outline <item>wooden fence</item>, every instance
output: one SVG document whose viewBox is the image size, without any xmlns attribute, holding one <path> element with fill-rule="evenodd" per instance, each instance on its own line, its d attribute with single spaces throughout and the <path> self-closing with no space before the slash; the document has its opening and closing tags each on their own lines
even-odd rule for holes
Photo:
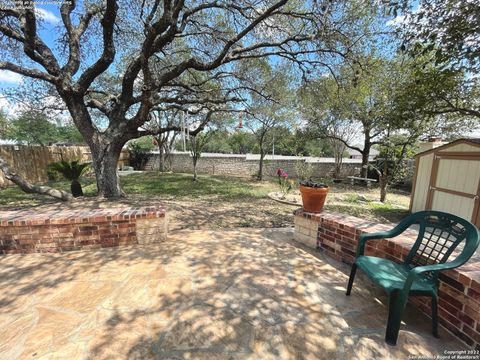
<svg viewBox="0 0 480 360">
<path fill-rule="evenodd" d="M 50 163 L 62 160 L 70 161 L 76 159 L 86 162 L 91 161 L 91 156 L 90 149 L 86 146 L 44 146 L 2 145 L 0 148 L 0 156 L 20 175 L 28 181 L 33 183 L 40 182 L 48 182 L 47 167 Z M 4 175 L 0 170 L 0 188 L 8 186 L 13 183 L 5 179 Z M 128 153 L 125 149 L 120 156 L 119 166 L 122 166 L 128 160 Z"/>
</svg>

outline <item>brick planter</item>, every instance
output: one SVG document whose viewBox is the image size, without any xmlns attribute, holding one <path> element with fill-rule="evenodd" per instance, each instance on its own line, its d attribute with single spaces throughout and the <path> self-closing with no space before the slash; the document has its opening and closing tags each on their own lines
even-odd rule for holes
<svg viewBox="0 0 480 360">
<path fill-rule="evenodd" d="M 480 350 L 480 254 L 476 253 L 467 264 L 459 268 L 442 272 L 440 276 L 439 301 L 439 322 L 467 344 Z M 333 258 L 348 264 L 353 264 L 360 234 L 390 230 L 395 224 L 380 224 L 367 221 L 351 216 L 335 213 L 323 212 L 319 214 L 307 213 L 300 209 L 294 211 L 295 219 L 295 239 L 310 247 L 320 249 Z M 416 238 L 416 233 L 407 231 L 393 239 L 366 242 L 365 255 L 384 257 L 396 262 L 401 262 L 408 253 Z M 426 314 L 430 316 L 430 299 L 426 297 L 410 297 L 409 301 Z"/>
<path fill-rule="evenodd" d="M 144 244 L 164 240 L 167 235 L 167 229 L 164 209 L 160 207 L 144 208 L 118 207 L 120 208 L 77 210 L 42 210 L 0 211 L 0 254 L 51 252 L 59 252 L 75 250 L 95 249 L 125 245 Z"/>
</svg>

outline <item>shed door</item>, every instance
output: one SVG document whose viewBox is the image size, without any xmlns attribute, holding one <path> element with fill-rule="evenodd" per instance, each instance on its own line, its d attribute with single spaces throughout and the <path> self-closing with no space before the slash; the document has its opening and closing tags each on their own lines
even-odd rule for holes
<svg viewBox="0 0 480 360">
<path fill-rule="evenodd" d="M 443 211 L 465 218 L 480 226 L 480 203 L 479 199 L 480 195 L 480 156 L 476 153 L 456 153 L 440 152 L 435 155 L 433 163 L 427 205 L 428 209 Z"/>
</svg>

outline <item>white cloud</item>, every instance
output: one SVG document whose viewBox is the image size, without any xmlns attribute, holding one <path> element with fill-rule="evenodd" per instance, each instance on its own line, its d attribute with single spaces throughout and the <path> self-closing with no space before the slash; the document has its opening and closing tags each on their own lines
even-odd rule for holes
<svg viewBox="0 0 480 360">
<path fill-rule="evenodd" d="M 21 84 L 23 81 L 23 77 L 20 75 L 16 73 L 6 70 L 0 70 L 0 83 L 17 84 Z"/>
<path fill-rule="evenodd" d="M 36 15 L 41 18 L 45 21 L 51 23 L 55 23 L 53 24 L 60 22 L 60 18 L 50 11 L 39 7 L 36 7 L 35 10 Z"/>
<path fill-rule="evenodd" d="M 25 104 L 21 104 L 18 102 L 13 102 L 8 100 L 4 95 L 0 93 L 0 110 L 2 110 L 6 112 L 9 117 L 16 117 L 21 111 L 25 109 Z"/>
</svg>

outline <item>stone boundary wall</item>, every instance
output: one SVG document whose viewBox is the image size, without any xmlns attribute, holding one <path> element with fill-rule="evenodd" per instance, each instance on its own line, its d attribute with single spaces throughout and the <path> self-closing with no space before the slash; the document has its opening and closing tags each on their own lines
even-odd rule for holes
<svg viewBox="0 0 480 360">
<path fill-rule="evenodd" d="M 259 166 L 259 162 L 258 155 L 205 154 L 198 160 L 197 167 L 197 171 L 202 174 L 219 175 L 246 177 L 251 177 L 257 174 Z M 272 161 L 270 156 L 264 161 L 264 173 L 265 177 L 276 177 L 276 172 L 278 168 L 282 168 L 288 173 L 290 177 L 296 178 L 298 175 L 296 170 L 297 164 L 308 164 L 312 167 L 313 173 L 313 177 L 319 178 L 332 176 L 334 168 L 333 158 L 316 158 L 285 156 L 275 156 Z M 174 172 L 185 173 L 189 173 L 193 172 L 193 167 L 190 153 L 172 153 L 170 156 L 170 170 Z M 355 159 L 345 159 L 342 169 L 342 176 L 349 176 L 359 174 L 362 161 Z M 145 170 L 159 170 L 159 154 L 151 154 L 145 166 Z"/>
<path fill-rule="evenodd" d="M 480 254 L 475 254 L 466 265 L 456 269 L 444 271 L 440 274 L 439 301 L 439 320 L 441 324 L 468 345 L 480 351 Z M 395 224 L 381 224 L 373 223 L 351 216 L 335 213 L 323 212 L 319 214 L 307 213 L 301 209 L 294 211 L 295 219 L 295 239 L 311 247 L 320 249 L 333 258 L 350 265 L 354 262 L 359 234 L 368 233 L 390 230 Z M 401 235 L 390 240 L 385 239 L 366 242 L 365 255 L 383 257 L 399 263 L 404 260 L 416 238 L 416 233 L 407 231 Z M 409 297 L 409 302 L 430 316 L 431 310 L 429 297 L 416 297 Z"/>
<path fill-rule="evenodd" d="M 0 254 L 58 252 L 95 249 L 125 245 L 145 244 L 164 240 L 167 235 L 167 225 L 164 208 L 125 208 L 119 208 L 84 210 L 50 210 L 40 211 L 34 210 L 0 211 Z"/>
</svg>

